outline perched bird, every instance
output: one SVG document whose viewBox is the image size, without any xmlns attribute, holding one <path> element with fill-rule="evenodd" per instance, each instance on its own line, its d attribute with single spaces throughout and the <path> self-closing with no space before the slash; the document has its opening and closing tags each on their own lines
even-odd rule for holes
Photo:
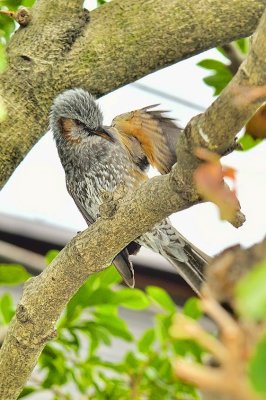
<svg viewBox="0 0 266 400">
<path fill-rule="evenodd" d="M 50 113 L 50 126 L 53 132 L 61 162 L 65 171 L 67 188 L 88 225 L 94 223 L 99 216 L 99 208 L 102 202 L 102 192 L 115 192 L 119 185 L 123 184 L 129 192 L 134 190 L 148 179 L 146 171 L 150 164 L 162 174 L 169 172 L 176 159 L 175 147 L 180 129 L 173 120 L 164 116 L 164 111 L 154 110 L 154 105 L 115 117 L 110 127 L 103 126 L 103 115 L 93 96 L 89 93 L 81 89 L 72 89 L 64 92 L 55 99 Z M 125 281 L 130 286 L 134 286 L 134 273 L 132 265 L 129 259 L 129 254 L 135 253 L 142 245 L 162 255 L 176 267 L 178 272 L 197 293 L 203 280 L 203 268 L 208 261 L 208 257 L 184 238 L 171 224 L 169 220 L 165 219 L 159 223 L 151 230 L 135 240 L 116 256 L 113 262 Z"/>
</svg>

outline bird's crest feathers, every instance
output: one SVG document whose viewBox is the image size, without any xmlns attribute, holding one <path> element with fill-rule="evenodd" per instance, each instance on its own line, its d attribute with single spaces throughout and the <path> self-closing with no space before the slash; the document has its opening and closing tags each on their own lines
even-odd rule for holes
<svg viewBox="0 0 266 400">
<path fill-rule="evenodd" d="M 93 96 L 88 92 L 82 89 L 71 89 L 64 92 L 57 96 L 52 106 L 50 116 L 50 126 L 54 133 L 54 137 L 60 137 L 62 133 L 67 140 L 71 140 L 71 132 L 74 125 L 74 122 L 83 124 L 89 128 L 95 130 L 102 125 L 103 120 L 103 116 L 101 111 Z"/>
</svg>

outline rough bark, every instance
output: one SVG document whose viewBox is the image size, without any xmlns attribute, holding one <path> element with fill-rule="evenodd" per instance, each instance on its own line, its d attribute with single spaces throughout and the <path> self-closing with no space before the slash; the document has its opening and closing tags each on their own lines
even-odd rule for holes
<svg viewBox="0 0 266 400">
<path fill-rule="evenodd" d="M 118 252 L 132 240 L 146 231 L 169 214 L 187 207 L 200 199 L 193 187 L 190 172 L 199 164 L 192 150 L 199 145 L 221 152 L 232 142 L 236 133 L 259 105 L 259 101 L 252 103 L 240 103 L 236 86 L 266 85 L 265 63 L 266 55 L 266 11 L 263 16 L 248 57 L 236 76 L 221 95 L 206 112 L 198 117 L 199 121 L 198 130 L 193 119 L 181 136 L 177 154 L 178 162 L 173 168 L 170 174 L 153 178 L 139 188 L 133 195 L 126 198 L 118 205 L 114 215 L 107 213 L 88 229 L 75 237 L 42 274 L 28 282 L 15 317 L 12 322 L 0 353 L 0 398 L 4 400 L 16 399 L 32 370 L 46 342 L 55 336 L 55 324 L 66 303 L 90 274 L 107 266 Z M 114 205 L 110 204 L 109 210 L 114 210 Z"/>
<path fill-rule="evenodd" d="M 227 43 L 235 39 L 249 35 L 253 32 L 266 4 L 266 0 L 225 0 L 221 2 L 214 0 L 187 1 L 183 0 L 114 0 L 91 13 L 90 20 L 87 12 L 82 9 L 82 0 L 55 1 L 39 0 L 33 8 L 31 22 L 25 27 L 19 29 L 13 37 L 8 48 L 9 67 L 0 78 L 0 92 L 5 100 L 8 116 L 0 127 L 0 189 L 19 163 L 47 128 L 48 110 L 55 95 L 66 88 L 80 86 L 100 96 L 161 68 L 210 48 Z"/>
</svg>

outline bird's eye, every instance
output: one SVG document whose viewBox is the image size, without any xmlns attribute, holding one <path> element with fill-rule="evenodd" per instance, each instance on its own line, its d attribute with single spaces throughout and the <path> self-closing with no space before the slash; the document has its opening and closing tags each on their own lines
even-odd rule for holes
<svg viewBox="0 0 266 400">
<path fill-rule="evenodd" d="M 85 127 L 85 124 L 79 120 L 77 119 L 74 120 L 74 121 L 76 125 L 81 127 Z"/>
</svg>

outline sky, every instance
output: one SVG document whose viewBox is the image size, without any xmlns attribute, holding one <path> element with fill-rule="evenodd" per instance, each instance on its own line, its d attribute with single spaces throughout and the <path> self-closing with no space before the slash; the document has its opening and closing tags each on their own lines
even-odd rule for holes
<svg viewBox="0 0 266 400">
<path fill-rule="evenodd" d="M 243 227 L 236 229 L 226 222 L 220 221 L 216 207 L 211 204 L 201 204 L 184 211 L 177 213 L 171 217 L 173 224 L 182 234 L 208 254 L 212 255 L 231 245 L 238 243 L 248 246 L 262 239 L 265 234 L 266 220 L 266 213 L 264 209 L 266 202 L 266 167 L 265 158 L 266 142 L 246 152 L 235 152 L 223 158 L 223 164 L 234 167 L 237 171 L 237 192 L 242 208 L 247 220 Z M 86 225 L 68 194 L 65 187 L 64 173 L 59 160 L 51 132 L 47 132 L 34 147 L 17 169 L 1 192 L 0 197 L 0 212 L 16 215 L 38 221 L 44 221 L 76 231 L 83 229 Z M 195 64 L 202 59 L 207 58 L 223 59 L 221 55 L 215 50 L 211 50 L 142 78 L 135 84 L 130 84 L 103 97 L 99 100 L 104 116 L 105 124 L 110 124 L 113 117 L 119 114 L 152 104 L 160 103 L 163 108 L 171 111 L 170 115 L 178 119 L 180 125 L 184 126 L 201 109 L 205 109 L 214 100 L 212 89 L 205 85 L 202 79 L 207 73 Z M 149 89 L 165 92 L 167 98 L 143 90 L 143 86 Z M 152 261 L 157 257 L 145 251 L 140 255 Z M 196 104 L 195 108 L 179 103 L 178 98 Z"/>
</svg>

